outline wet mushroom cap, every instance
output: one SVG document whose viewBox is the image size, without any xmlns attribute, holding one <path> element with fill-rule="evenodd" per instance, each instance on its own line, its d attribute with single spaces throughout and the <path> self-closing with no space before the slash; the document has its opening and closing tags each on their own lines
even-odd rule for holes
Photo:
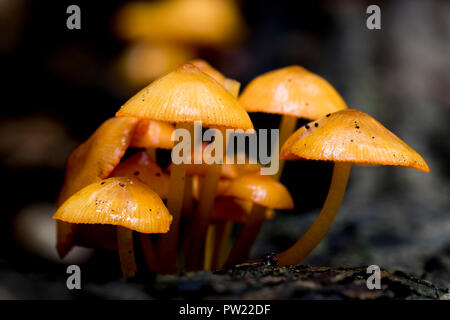
<svg viewBox="0 0 450 320">
<path fill-rule="evenodd" d="M 110 177 L 133 177 L 140 180 L 154 191 L 163 199 L 167 199 L 169 190 L 169 175 L 162 170 L 150 157 L 146 152 L 143 151 L 136 154 L 119 164 L 112 173 Z"/>
<path fill-rule="evenodd" d="M 191 64 L 185 64 L 168 74 L 156 80 L 136 94 L 124 104 L 116 114 L 117 117 L 127 116 L 145 119 L 172 122 L 187 122 L 202 121 L 203 126 L 209 126 L 227 128 L 253 129 L 253 125 L 246 111 L 228 91 L 216 81 L 198 68 Z"/>
<path fill-rule="evenodd" d="M 107 178 L 118 164 L 126 151 L 132 138 L 137 123 L 137 119 L 128 117 L 122 118 L 112 118 L 107 120 L 83 143 L 74 150 L 67 161 L 64 183 L 59 195 L 57 202 L 57 206 L 61 205 L 66 199 L 84 187 L 94 182 Z"/>
<path fill-rule="evenodd" d="M 105 224 L 121 226 L 142 233 L 167 233 L 173 219 L 160 197 L 146 185 L 136 178 L 122 177 L 114 177 L 93 183 L 77 192 L 62 204 L 55 213 L 54 218 L 61 221 L 78 224 Z"/>
<path fill-rule="evenodd" d="M 280 159 L 291 160 L 317 160 L 341 162 L 349 162 L 362 165 L 390 165 L 408 167 L 429 172 L 429 168 L 423 158 L 414 150 L 372 117 L 360 111 L 353 109 L 347 109 L 326 116 L 318 120 L 311 122 L 300 128 L 285 142 L 280 153 Z"/>
<path fill-rule="evenodd" d="M 239 97 L 239 101 L 248 112 L 260 112 L 286 115 L 313 120 L 326 115 L 346 108 L 345 102 L 336 90 L 323 78 L 299 66 L 289 66 L 260 75 L 251 81 Z"/>
<path fill-rule="evenodd" d="M 175 142 L 171 140 L 172 133 L 175 129 L 174 126 L 169 123 L 160 121 L 150 120 L 140 120 L 136 128 L 132 139 L 130 143 L 130 147 L 141 148 L 149 148 L 172 149 Z"/>
<path fill-rule="evenodd" d="M 232 181 L 229 186 L 221 195 L 224 196 L 235 197 L 244 200 L 249 200 L 259 205 L 269 208 L 285 210 L 283 209 L 292 209 L 294 206 L 293 200 L 289 192 L 285 186 L 271 178 L 270 176 L 264 176 L 256 174 L 248 174 Z"/>
</svg>

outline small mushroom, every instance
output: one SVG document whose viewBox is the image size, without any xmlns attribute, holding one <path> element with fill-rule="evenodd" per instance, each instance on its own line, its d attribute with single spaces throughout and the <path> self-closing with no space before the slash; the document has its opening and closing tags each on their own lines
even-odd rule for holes
<svg viewBox="0 0 450 320">
<path fill-rule="evenodd" d="M 313 224 L 301 238 L 289 249 L 277 255 L 278 265 L 282 266 L 300 263 L 319 243 L 327 233 L 336 215 L 344 195 L 352 164 L 367 165 L 388 165 L 408 167 L 423 171 L 429 172 L 429 168 L 423 158 L 415 151 L 377 121 L 368 115 L 355 109 L 347 109 L 332 114 L 316 121 L 319 125 L 316 127 L 310 124 L 310 129 L 303 127 L 299 129 L 286 141 L 281 150 L 280 158 L 288 160 L 310 160 L 331 161 L 335 162 L 331 184 L 326 200 L 320 213 Z"/>
<path fill-rule="evenodd" d="M 156 80 L 136 94 L 124 104 L 116 114 L 119 118 L 124 116 L 150 120 L 155 120 L 176 123 L 178 128 L 185 128 L 190 131 L 193 137 L 193 121 L 201 121 L 204 126 L 223 128 L 230 128 L 253 129 L 251 121 L 247 113 L 232 95 L 216 81 L 198 68 L 191 64 L 185 64 L 168 74 Z M 169 273 L 175 273 L 177 269 L 176 264 L 179 224 L 184 194 L 186 166 L 180 164 L 172 167 L 170 179 L 170 187 L 167 205 L 174 219 L 170 232 L 159 240 L 158 249 L 161 257 L 162 269 Z M 199 222 L 194 224 L 199 231 L 191 234 L 194 238 L 192 246 L 193 251 L 200 253 L 203 246 L 203 240 L 198 241 L 198 237 L 205 237 L 207 225 L 220 173 L 220 165 L 210 165 L 210 169 L 206 178 L 204 186 L 208 192 L 208 197 L 204 197 L 200 203 L 195 219 Z M 186 265 L 190 262 L 186 259 Z"/>
<path fill-rule="evenodd" d="M 123 274 L 126 278 L 133 276 L 137 271 L 134 255 L 132 231 L 143 233 L 167 233 L 172 221 L 172 217 L 159 196 L 146 185 L 136 178 L 124 177 L 113 177 L 89 185 L 74 194 L 60 206 L 53 217 L 54 219 L 68 223 L 77 224 L 112 225 L 117 227 L 118 250 Z"/>
<path fill-rule="evenodd" d="M 331 84 L 321 77 L 299 66 L 294 65 L 271 71 L 257 77 L 250 82 L 239 97 L 239 101 L 248 112 L 261 112 L 282 115 L 280 130 L 279 145 L 273 146 L 278 149 L 295 130 L 297 122 L 297 118 L 301 118 L 313 120 L 320 118 L 326 115 L 346 108 L 345 102 Z M 280 179 L 284 165 L 284 161 L 280 161 L 279 166 L 279 170 L 275 177 L 276 181 Z"/>
<path fill-rule="evenodd" d="M 125 153 L 131 140 L 138 121 L 133 118 L 126 117 L 122 118 L 112 118 L 107 120 L 83 143 L 74 150 L 67 160 L 64 182 L 57 200 L 56 206 L 58 207 L 66 200 L 76 192 L 90 184 L 101 180 L 107 178 L 118 164 Z M 72 239 L 76 226 L 59 221 L 57 221 L 57 248 L 59 256 L 62 258 L 69 252 L 73 245 Z"/>
<path fill-rule="evenodd" d="M 226 263 L 228 265 L 234 265 L 246 260 L 261 228 L 266 217 L 266 208 L 285 210 L 294 208 L 294 204 L 291 196 L 288 191 L 281 183 L 274 181 L 271 177 L 254 174 L 249 174 L 232 181 L 230 185 L 222 195 L 223 196 L 233 197 L 244 200 L 251 201 L 253 206 L 245 224 L 231 251 Z"/>
</svg>

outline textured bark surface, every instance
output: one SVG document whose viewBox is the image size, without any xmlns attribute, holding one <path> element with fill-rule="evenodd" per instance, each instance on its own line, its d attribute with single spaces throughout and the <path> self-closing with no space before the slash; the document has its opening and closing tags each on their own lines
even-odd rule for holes
<svg viewBox="0 0 450 320">
<path fill-rule="evenodd" d="M 299 266 L 279 267 L 274 266 L 274 259 L 270 256 L 261 263 L 245 264 L 213 273 L 204 271 L 195 273 L 189 273 L 180 277 L 168 276 L 158 276 L 153 279 L 136 278 L 129 285 L 129 295 L 137 294 L 136 298 L 157 298 L 218 299 L 345 299 L 369 300 L 374 299 L 450 299 L 450 288 L 439 287 L 426 280 L 419 279 L 399 271 L 391 273 L 386 270 L 381 269 L 381 290 L 368 290 L 366 280 L 371 275 L 366 273 L 367 267 L 356 267 L 342 268 Z M 122 292 L 120 288 L 125 284 L 111 283 L 108 291 L 98 288 L 91 288 L 99 294 L 114 298 L 122 298 L 114 294 Z"/>
</svg>

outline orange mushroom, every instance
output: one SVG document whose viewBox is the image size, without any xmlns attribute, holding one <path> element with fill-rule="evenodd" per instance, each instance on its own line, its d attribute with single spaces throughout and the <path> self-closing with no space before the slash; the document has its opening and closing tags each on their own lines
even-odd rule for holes
<svg viewBox="0 0 450 320">
<path fill-rule="evenodd" d="M 253 129 L 253 126 L 247 113 L 230 93 L 216 81 L 192 64 L 185 64 L 170 73 L 158 79 L 143 89 L 125 103 L 116 114 L 116 116 L 128 116 L 143 119 L 171 122 L 175 122 L 179 129 L 184 128 L 190 131 L 191 137 L 193 136 L 193 121 L 201 121 L 202 125 L 221 128 L 230 128 Z M 159 253 L 165 252 L 162 267 L 168 274 L 176 272 L 177 247 L 180 217 L 184 192 L 185 165 L 179 164 L 172 168 L 170 179 L 170 187 L 168 199 L 168 207 L 174 219 L 171 229 L 167 236 L 161 238 L 159 244 Z M 203 199 L 199 207 L 199 213 L 195 218 L 200 222 L 196 224 L 200 231 L 194 237 L 205 235 L 209 214 L 213 204 L 212 200 Z M 220 165 L 211 165 L 204 186 L 214 198 L 220 171 Z M 194 241 L 193 248 L 202 247 L 202 241 Z"/>
<path fill-rule="evenodd" d="M 142 233 L 167 233 L 172 221 L 172 217 L 159 196 L 146 185 L 136 178 L 124 177 L 114 177 L 90 184 L 73 195 L 62 204 L 55 213 L 54 218 L 68 223 L 79 224 L 112 225 L 117 227 L 117 234 L 119 255 L 124 276 L 129 277 L 136 273 L 137 268 L 134 256 L 132 230 Z"/>
<path fill-rule="evenodd" d="M 167 199 L 169 190 L 169 175 L 162 170 L 151 158 L 147 152 L 139 152 L 133 156 L 118 165 L 111 175 L 113 177 L 134 177 L 140 180 L 148 186 L 160 196 L 163 200 Z M 159 270 L 158 262 L 155 245 L 154 245 L 153 240 L 149 234 L 140 233 L 140 238 L 142 250 L 145 259 L 150 270 L 157 271 Z"/>
<path fill-rule="evenodd" d="M 259 112 L 282 115 L 280 130 L 279 144 L 273 147 L 279 148 L 294 131 L 297 123 L 297 118 L 302 118 L 312 120 L 320 118 L 326 115 L 346 108 L 345 102 L 334 88 L 323 78 L 299 66 L 290 66 L 269 72 L 259 76 L 252 80 L 239 97 L 239 101 L 248 112 Z M 275 177 L 277 181 L 281 176 L 285 162 L 280 160 L 278 173 Z M 272 153 L 274 157 L 279 157 L 277 153 Z"/>
<path fill-rule="evenodd" d="M 367 165 L 390 165 L 407 167 L 429 172 L 429 168 L 423 158 L 415 151 L 377 121 L 368 115 L 355 109 L 346 109 L 326 116 L 318 120 L 305 125 L 299 129 L 286 141 L 281 150 L 280 158 L 288 160 L 310 160 L 331 161 L 335 162 L 331 185 L 323 207 L 319 215 L 313 224 L 303 236 L 289 249 L 277 255 L 278 265 L 299 264 L 314 249 L 327 233 L 337 213 L 345 191 L 352 164 Z"/>
<path fill-rule="evenodd" d="M 112 118 L 107 120 L 83 143 L 74 150 L 67 161 L 64 183 L 57 200 L 56 206 L 58 207 L 68 198 L 76 192 L 88 185 L 108 177 L 120 161 L 128 147 L 138 120 L 132 118 L 126 117 L 124 118 Z M 63 222 L 57 221 L 57 249 L 61 259 L 69 252 L 73 245 L 73 237 L 75 230 L 75 226 Z"/>
<path fill-rule="evenodd" d="M 280 183 L 274 180 L 268 176 L 264 176 L 255 174 L 249 174 L 232 181 L 230 185 L 222 195 L 223 196 L 233 197 L 244 200 L 251 201 L 253 204 L 252 210 L 238 238 L 231 251 L 226 263 L 228 265 L 233 265 L 242 262 L 246 260 L 261 228 L 266 217 L 266 208 L 286 210 L 284 209 L 292 209 L 294 205 L 292 198 L 287 189 Z"/>
</svg>

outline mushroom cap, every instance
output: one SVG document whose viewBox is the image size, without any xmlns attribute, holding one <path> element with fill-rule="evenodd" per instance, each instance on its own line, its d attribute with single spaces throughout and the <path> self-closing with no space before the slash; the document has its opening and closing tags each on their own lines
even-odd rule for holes
<svg viewBox="0 0 450 320">
<path fill-rule="evenodd" d="M 128 147 L 138 120 L 134 118 L 126 117 L 121 118 L 110 118 L 100 125 L 94 133 L 83 143 L 74 150 L 67 160 L 64 183 L 59 195 L 57 202 L 57 207 L 69 197 L 79 190 L 88 185 L 108 177 L 121 160 Z"/>
<path fill-rule="evenodd" d="M 117 31 L 120 37 L 129 40 L 144 40 L 205 45 L 220 45 L 235 41 L 242 34 L 243 24 L 242 18 L 234 1 L 224 0 L 172 0 L 147 3 L 139 2 L 129 3 L 123 6 L 119 12 L 117 19 Z"/>
<path fill-rule="evenodd" d="M 247 113 L 234 97 L 220 84 L 198 68 L 191 64 L 184 64 L 168 74 L 156 80 L 140 91 L 125 103 L 116 114 L 116 116 L 129 116 L 138 118 L 171 122 L 187 122 L 202 121 L 202 125 L 217 127 L 230 128 L 253 129 L 253 125 Z"/>
<path fill-rule="evenodd" d="M 346 108 L 345 102 L 336 90 L 332 87 L 330 83 L 323 78 L 299 66 L 291 66 L 268 72 L 257 77 L 250 82 L 239 97 L 239 101 L 248 112 L 260 112 L 294 116 L 295 117 L 314 120 L 326 115 Z"/>
<path fill-rule="evenodd" d="M 312 122 L 300 128 L 290 136 L 283 146 L 280 153 L 280 159 L 291 160 L 319 160 L 341 162 L 350 162 L 363 165 L 390 165 L 414 168 L 422 171 L 429 172 L 429 168 L 423 158 L 414 150 L 372 117 L 360 111 L 353 109 L 346 109 Z"/>
<path fill-rule="evenodd" d="M 173 132 L 176 128 L 171 124 L 166 122 L 151 120 L 140 120 L 135 130 L 134 134 L 130 143 L 130 147 L 141 148 L 149 148 L 172 149 L 175 142 L 171 138 Z"/>
<path fill-rule="evenodd" d="M 244 200 L 249 200 L 264 207 L 283 210 L 286 209 L 292 209 L 294 206 L 293 200 L 289 192 L 285 186 L 268 176 L 264 176 L 256 174 L 248 174 L 232 181 L 229 186 L 220 196 L 224 196 L 235 197 Z"/>
<path fill-rule="evenodd" d="M 206 61 L 202 59 L 195 59 L 188 62 L 189 63 L 195 66 L 205 73 L 207 74 L 218 82 L 222 85 L 224 85 L 226 78 L 222 73 L 213 67 Z"/>
<path fill-rule="evenodd" d="M 110 177 L 133 177 L 138 179 L 149 187 L 159 195 L 163 199 L 167 199 L 169 188 L 169 175 L 162 170 L 150 157 L 144 150 L 134 155 L 118 165 L 112 173 Z"/>
<path fill-rule="evenodd" d="M 59 220 L 66 222 L 80 224 L 105 224 L 121 226 L 142 233 L 167 233 L 173 219 L 160 197 L 146 185 L 136 178 L 124 177 L 113 177 L 91 184 L 77 192 L 62 204 L 56 212 L 53 218 Z"/>
</svg>

